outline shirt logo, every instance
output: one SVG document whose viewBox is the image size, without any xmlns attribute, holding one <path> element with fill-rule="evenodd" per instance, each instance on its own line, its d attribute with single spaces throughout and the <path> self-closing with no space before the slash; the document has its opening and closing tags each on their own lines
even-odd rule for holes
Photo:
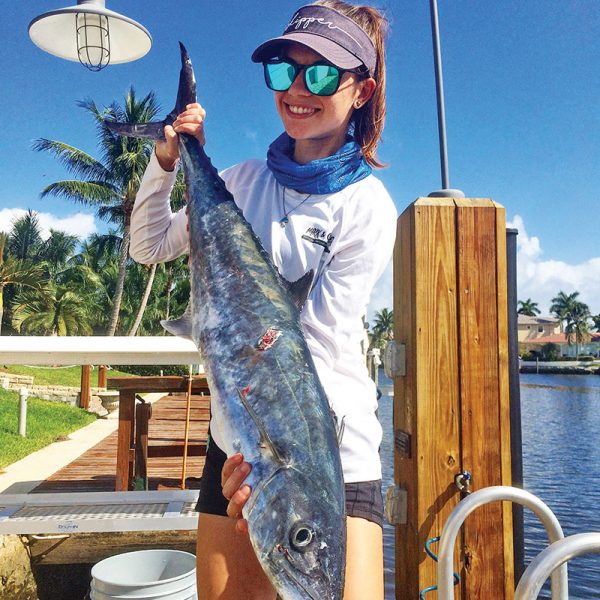
<svg viewBox="0 0 600 600">
<path fill-rule="evenodd" d="M 330 248 L 335 236 L 332 234 L 328 234 L 323 230 L 315 226 L 308 228 L 305 234 L 302 235 L 302 239 L 309 241 L 312 243 L 322 246 L 324 248 L 324 252 L 330 253 Z"/>
</svg>

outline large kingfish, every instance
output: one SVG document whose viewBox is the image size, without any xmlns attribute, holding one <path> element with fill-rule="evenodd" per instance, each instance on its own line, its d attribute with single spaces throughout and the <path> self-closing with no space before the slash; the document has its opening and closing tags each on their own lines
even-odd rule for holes
<svg viewBox="0 0 600 600">
<path fill-rule="evenodd" d="M 344 486 L 335 423 L 300 326 L 300 308 L 310 290 L 312 272 L 293 284 L 282 278 L 199 143 L 193 136 L 179 135 L 179 145 L 187 188 L 191 283 L 191 335 L 203 357 L 212 397 L 212 410 L 228 455 L 241 451 L 253 469 L 247 480 L 253 491 L 242 513 L 248 521 L 251 543 L 262 566 L 283 600 L 339 600 L 343 597 L 346 541 Z M 194 73 L 186 49 L 181 45 L 182 66 L 176 107 L 163 122 L 131 127 L 112 123 L 110 128 L 123 135 L 161 137 L 165 123 L 171 123 L 186 105 L 196 101 Z"/>
</svg>

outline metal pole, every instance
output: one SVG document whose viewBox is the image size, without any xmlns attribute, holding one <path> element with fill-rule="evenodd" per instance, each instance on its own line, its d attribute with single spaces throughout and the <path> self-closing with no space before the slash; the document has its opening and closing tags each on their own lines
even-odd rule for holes
<svg viewBox="0 0 600 600">
<path fill-rule="evenodd" d="M 27 409 L 27 403 L 28 393 L 27 388 L 21 388 L 19 396 L 19 411 L 18 432 L 21 437 L 26 437 L 26 431 Z"/>
<path fill-rule="evenodd" d="M 437 4 L 437 0 L 430 0 L 430 10 L 434 61 L 436 88 L 439 139 L 442 189 L 429 194 L 430 197 L 447 197 L 464 198 L 464 193 L 460 190 L 450 188 L 447 147 L 444 96 L 442 67 L 441 50 Z"/>
<path fill-rule="evenodd" d="M 519 379 L 517 296 L 517 240 L 518 230 L 507 228 L 506 232 L 507 242 L 507 283 L 508 333 L 509 387 L 510 417 L 511 463 L 512 486 L 523 488 L 522 434 L 520 390 Z M 524 534 L 524 512 L 522 504 L 514 503 L 512 508 L 513 518 L 513 537 L 515 582 L 520 581 L 525 569 Z"/>
<path fill-rule="evenodd" d="M 430 9 L 435 71 L 438 121 L 438 128 L 440 147 L 442 189 L 450 189 L 448 166 L 446 131 L 443 81 L 441 51 L 439 35 L 439 25 L 437 5 L 437 0 L 430 0 Z"/>
</svg>

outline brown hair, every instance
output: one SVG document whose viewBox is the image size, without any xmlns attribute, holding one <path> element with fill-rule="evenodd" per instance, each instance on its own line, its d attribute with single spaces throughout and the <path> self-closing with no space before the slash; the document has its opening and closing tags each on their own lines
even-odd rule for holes
<svg viewBox="0 0 600 600">
<path fill-rule="evenodd" d="M 324 6 L 338 12 L 355 21 L 369 36 L 373 42 L 376 50 L 377 62 L 375 73 L 370 74 L 378 84 L 371 99 L 359 109 L 355 109 L 352 118 L 355 128 L 354 135 L 356 140 L 361 147 L 366 160 L 372 167 L 381 168 L 386 166 L 379 161 L 376 155 L 377 146 L 381 139 L 386 113 L 385 81 L 386 77 L 385 58 L 385 39 L 388 28 L 388 21 L 380 11 L 373 7 L 365 5 L 354 5 L 341 0 L 316 0 L 313 4 Z"/>
</svg>

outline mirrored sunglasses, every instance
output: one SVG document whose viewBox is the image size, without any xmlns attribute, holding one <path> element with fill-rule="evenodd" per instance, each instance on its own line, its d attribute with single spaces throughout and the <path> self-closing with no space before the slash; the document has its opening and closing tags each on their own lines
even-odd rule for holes
<svg viewBox="0 0 600 600">
<path fill-rule="evenodd" d="M 288 58 L 283 59 L 275 58 L 263 63 L 264 69 L 265 82 L 270 89 L 276 91 L 287 91 L 291 86 L 300 72 L 304 71 L 304 81 L 306 89 L 311 93 L 320 96 L 330 96 L 336 93 L 339 87 L 343 74 L 348 71 L 362 76 L 363 72 L 360 67 L 356 69 L 342 69 L 323 61 L 316 62 L 310 65 L 301 65 Z"/>
</svg>

